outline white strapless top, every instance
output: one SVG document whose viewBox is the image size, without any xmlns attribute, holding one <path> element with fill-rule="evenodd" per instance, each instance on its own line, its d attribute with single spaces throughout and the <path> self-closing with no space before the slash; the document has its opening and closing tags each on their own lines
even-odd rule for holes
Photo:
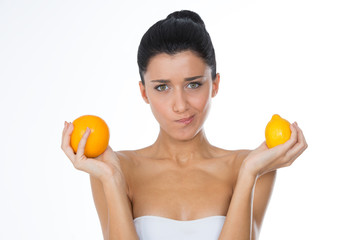
<svg viewBox="0 0 360 240">
<path fill-rule="evenodd" d="M 226 217 L 224 216 L 212 216 L 194 220 L 183 221 L 157 216 L 142 216 L 134 219 L 135 228 L 140 240 L 218 240 L 221 231 Z"/>
</svg>

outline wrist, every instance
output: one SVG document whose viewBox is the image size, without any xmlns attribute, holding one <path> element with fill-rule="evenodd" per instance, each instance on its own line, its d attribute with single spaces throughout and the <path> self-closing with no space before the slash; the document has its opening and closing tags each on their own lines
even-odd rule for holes
<svg viewBox="0 0 360 240">
<path fill-rule="evenodd" d="M 242 164 L 239 171 L 238 175 L 238 179 L 240 178 L 244 180 L 246 180 L 250 182 L 256 182 L 256 181 L 258 177 L 258 173 L 255 171 L 253 169 L 249 163 L 247 163 L 246 159 L 245 159 Z"/>
<path fill-rule="evenodd" d="M 104 176 L 100 179 L 104 187 L 111 187 L 115 186 L 116 188 L 120 188 L 120 187 L 126 190 L 127 188 L 125 181 L 120 177 L 122 176 L 114 175 L 106 175 L 108 176 Z"/>
</svg>

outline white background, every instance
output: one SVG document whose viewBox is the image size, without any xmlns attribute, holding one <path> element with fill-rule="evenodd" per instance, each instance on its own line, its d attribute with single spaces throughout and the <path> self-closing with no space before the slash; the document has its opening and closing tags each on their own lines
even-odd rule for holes
<svg viewBox="0 0 360 240">
<path fill-rule="evenodd" d="M 358 231 L 359 207 L 359 182 L 358 178 L 359 158 L 359 88 L 356 84 L 360 78 L 360 4 L 357 0 L 249 1 L 131 1 L 29 1 L 0 1 L 0 102 L 1 106 L 0 225 L 0 239 L 67 239 L 102 239 L 100 225 L 92 197 L 88 174 L 75 169 L 60 148 L 63 124 L 85 114 L 99 115 L 108 123 L 111 132 L 110 144 L 114 150 L 139 149 L 155 142 L 159 128 L 150 108 L 142 99 L 138 87 L 139 78 L 136 58 L 138 45 L 142 36 L 151 25 L 176 10 L 189 9 L 198 12 L 205 22 L 214 44 L 221 79 L 219 93 L 213 100 L 210 114 L 205 124 L 208 139 L 214 145 L 227 149 L 254 149 L 264 140 L 264 129 L 272 114 L 277 113 L 291 122 L 297 121 L 305 134 L 309 147 L 291 167 L 279 170 L 273 194 L 265 218 L 260 239 L 360 239 Z"/>
</svg>

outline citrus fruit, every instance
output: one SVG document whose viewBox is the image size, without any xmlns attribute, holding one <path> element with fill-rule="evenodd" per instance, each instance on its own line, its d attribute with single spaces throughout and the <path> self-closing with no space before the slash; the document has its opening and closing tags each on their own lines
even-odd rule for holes
<svg viewBox="0 0 360 240">
<path fill-rule="evenodd" d="M 105 121 L 99 117 L 94 115 L 83 115 L 72 122 L 74 127 L 71 136 L 70 140 L 70 144 L 76 154 L 78 147 L 79 143 L 82 137 L 85 132 L 87 127 L 89 127 L 91 131 L 86 143 L 84 152 L 85 156 L 89 158 L 93 158 L 98 156 L 102 154 L 106 149 L 108 145 L 109 141 L 110 134 L 109 133 L 109 129 Z"/>
<path fill-rule="evenodd" d="M 277 145 L 285 143 L 286 141 L 290 139 L 291 134 L 290 123 L 285 119 L 281 118 L 278 114 L 274 114 L 271 119 L 268 123 L 265 129 L 265 137 L 267 146 L 270 148 L 277 146 Z"/>
</svg>

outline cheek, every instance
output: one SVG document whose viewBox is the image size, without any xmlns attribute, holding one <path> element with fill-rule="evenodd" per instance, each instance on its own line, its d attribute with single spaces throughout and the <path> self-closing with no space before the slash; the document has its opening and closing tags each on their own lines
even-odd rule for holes
<svg viewBox="0 0 360 240">
<path fill-rule="evenodd" d="M 170 109 L 171 111 L 171 106 L 168 105 L 169 101 L 165 101 L 165 99 L 164 98 L 154 97 L 149 97 L 150 106 L 153 114 L 155 117 L 159 122 L 162 122 L 162 118 L 166 118 L 169 114 Z"/>
<path fill-rule="evenodd" d="M 207 106 L 209 102 L 211 97 L 209 93 L 208 89 L 204 89 L 203 91 L 199 91 L 199 92 L 195 94 L 189 95 L 189 101 L 192 106 L 193 107 L 201 111 L 202 110 L 207 107 Z"/>
</svg>

